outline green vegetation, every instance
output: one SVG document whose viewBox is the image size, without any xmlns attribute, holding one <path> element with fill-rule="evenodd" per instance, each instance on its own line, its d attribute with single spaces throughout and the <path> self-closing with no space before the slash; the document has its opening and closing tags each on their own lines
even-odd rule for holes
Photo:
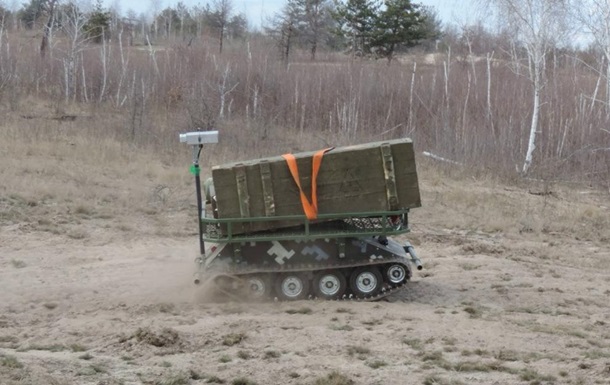
<svg viewBox="0 0 610 385">
<path fill-rule="evenodd" d="M 233 385 L 257 385 L 257 383 L 251 380 L 244 377 L 240 377 L 240 378 L 235 379 L 230 383 Z"/>
<path fill-rule="evenodd" d="M 307 307 L 302 307 L 298 309 L 289 309 L 285 311 L 286 313 L 291 314 L 310 314 L 313 312 L 311 308 Z"/>
<path fill-rule="evenodd" d="M 355 329 L 350 325 L 348 324 L 341 325 L 335 324 L 331 324 L 330 327 L 331 330 L 344 331 L 351 331 Z"/>
<path fill-rule="evenodd" d="M 247 337 L 245 333 L 231 333 L 226 335 L 225 335 L 222 340 L 222 344 L 226 346 L 232 346 L 240 343 Z"/>
<path fill-rule="evenodd" d="M 425 378 L 423 382 L 423 385 L 464 385 L 464 382 L 461 381 L 456 379 L 446 379 L 437 375 L 430 375 Z"/>
<path fill-rule="evenodd" d="M 356 383 L 348 377 L 338 372 L 334 371 L 324 377 L 317 378 L 313 383 L 313 385 L 353 385 Z"/>
<path fill-rule="evenodd" d="M 375 361 L 368 362 L 367 365 L 373 369 L 377 369 L 388 365 L 387 362 L 386 362 L 382 360 L 373 360 Z"/>
<path fill-rule="evenodd" d="M 5 356 L 0 356 L 0 366 L 6 367 L 9 368 L 17 368 L 15 369 L 23 368 L 24 366 L 16 357 L 9 355 Z"/>
<path fill-rule="evenodd" d="M 267 350 L 266 352 L 265 350 L 264 357 L 265 359 L 278 358 L 280 357 L 281 353 L 277 351 L 273 350 Z"/>
<path fill-rule="evenodd" d="M 227 363 L 232 361 L 232 358 L 228 355 L 224 355 L 219 358 L 219 362 L 223 363 Z"/>
<path fill-rule="evenodd" d="M 226 381 L 217 376 L 213 375 L 207 378 L 206 383 L 213 383 L 220 384 L 224 384 Z"/>
<path fill-rule="evenodd" d="M 26 263 L 20 260 L 11 259 L 11 265 L 16 268 L 19 268 L 17 269 L 23 268 L 27 266 Z"/>
<path fill-rule="evenodd" d="M 154 385 L 187 385 L 191 382 L 188 374 L 182 373 L 171 373 L 156 381 L 155 381 Z"/>
<path fill-rule="evenodd" d="M 347 351 L 350 356 L 357 355 L 367 355 L 371 352 L 369 348 L 361 346 L 349 346 L 347 350 Z"/>
</svg>

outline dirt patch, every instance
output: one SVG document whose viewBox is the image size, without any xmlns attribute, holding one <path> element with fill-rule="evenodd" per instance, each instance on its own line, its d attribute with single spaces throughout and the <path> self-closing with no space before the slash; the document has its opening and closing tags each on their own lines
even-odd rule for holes
<svg viewBox="0 0 610 385">
<path fill-rule="evenodd" d="M 148 344 L 157 347 L 175 347 L 180 345 L 180 338 L 178 332 L 170 328 L 164 328 L 157 332 L 154 331 L 149 328 L 140 328 L 131 336 L 138 342 Z"/>
<path fill-rule="evenodd" d="M 24 144 L 2 159 L 0 197 L 0 384 L 232 384 L 475 384 L 607 384 L 610 358 L 610 258 L 607 195 L 560 192 L 559 197 L 531 195 L 526 188 L 504 188 L 491 183 L 468 183 L 446 179 L 437 183 L 422 174 L 424 206 L 411 214 L 412 233 L 398 240 L 412 240 L 425 266 L 403 290 L 381 302 L 320 301 L 248 303 L 216 298 L 210 291 L 204 276 L 200 286 L 193 285 L 194 261 L 198 250 L 191 179 L 180 167 L 166 167 L 150 158 L 131 163 L 122 147 L 102 144 L 94 155 L 108 160 L 110 167 L 103 170 L 85 161 L 93 156 L 84 150 L 44 145 L 42 155 L 21 160 L 18 154 L 28 152 Z M 67 167 L 62 152 L 79 150 L 71 162 L 83 168 Z"/>
</svg>

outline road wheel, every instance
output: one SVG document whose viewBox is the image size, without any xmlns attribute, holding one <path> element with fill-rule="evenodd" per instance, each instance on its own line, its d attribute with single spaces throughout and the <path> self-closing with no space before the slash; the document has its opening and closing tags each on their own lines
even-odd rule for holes
<svg viewBox="0 0 610 385">
<path fill-rule="evenodd" d="M 329 270 L 327 271 L 323 271 L 316 274 L 313 281 L 313 290 L 317 297 L 327 300 L 331 300 L 340 298 L 344 295 L 347 288 L 347 284 L 346 279 L 342 273 L 338 270 Z"/>
<path fill-rule="evenodd" d="M 265 274 L 257 274 L 249 276 L 245 279 L 246 283 L 245 291 L 246 289 L 246 295 L 249 299 L 257 301 L 262 300 L 268 298 L 272 291 L 272 287 L 271 280 L 270 276 Z"/>
<path fill-rule="evenodd" d="M 275 286 L 275 290 L 276 294 L 280 300 L 285 300 L 290 301 L 303 299 L 307 297 L 309 293 L 310 284 L 308 279 L 302 274 L 290 273 L 281 275 L 276 279 Z"/>
<path fill-rule="evenodd" d="M 383 285 L 383 280 L 382 275 L 377 267 L 370 266 L 368 267 L 361 267 L 354 270 L 350 277 L 350 287 L 354 295 L 358 298 L 363 298 L 375 296 L 381 289 Z"/>
<path fill-rule="evenodd" d="M 387 279 L 391 284 L 396 285 L 402 284 L 407 278 L 408 274 L 407 270 L 405 266 L 397 263 L 398 264 L 393 264 L 388 267 L 385 271 L 385 275 Z"/>
</svg>

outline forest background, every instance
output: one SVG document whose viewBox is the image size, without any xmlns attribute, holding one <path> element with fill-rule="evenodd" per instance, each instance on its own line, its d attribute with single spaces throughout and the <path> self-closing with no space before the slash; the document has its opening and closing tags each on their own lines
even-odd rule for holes
<svg viewBox="0 0 610 385">
<path fill-rule="evenodd" d="M 591 0 L 580 6 L 566 1 L 524 0 L 496 0 L 486 5 L 495 19 L 467 25 L 441 24 L 435 9 L 404 0 L 331 2 L 324 0 L 290 0 L 260 31 L 249 30 L 246 16 L 236 12 L 231 0 L 217 0 L 202 6 L 187 7 L 181 2 L 156 11 L 152 18 L 116 12 L 99 2 L 93 5 L 53 0 L 32 0 L 16 9 L 0 6 L 0 108 L 18 119 L 35 120 L 27 135 L 45 135 L 45 126 L 59 119 L 70 122 L 91 138 L 110 137 L 152 150 L 171 158 L 183 152 L 176 140 L 178 132 L 217 129 L 232 149 L 212 150 L 209 155 L 220 161 L 272 155 L 285 151 L 310 150 L 324 146 L 408 136 L 413 138 L 419 151 L 445 164 L 457 165 L 471 173 L 482 173 L 511 178 L 528 177 L 609 186 L 610 177 L 610 50 L 608 1 Z M 54 116 L 37 116 L 36 104 L 53 106 Z"/>
</svg>

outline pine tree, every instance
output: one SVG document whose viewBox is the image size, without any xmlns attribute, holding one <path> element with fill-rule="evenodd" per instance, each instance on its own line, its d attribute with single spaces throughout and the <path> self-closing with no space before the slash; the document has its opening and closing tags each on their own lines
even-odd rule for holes
<svg viewBox="0 0 610 385">
<path fill-rule="evenodd" d="M 299 35 L 300 26 L 302 19 L 299 11 L 298 0 L 288 0 L 284 7 L 270 20 L 269 26 L 265 28 L 266 32 L 275 40 L 282 59 L 287 62 L 290 56 L 291 51 Z"/>
<path fill-rule="evenodd" d="M 350 49 L 353 53 L 362 55 L 370 53 L 371 46 L 375 33 L 375 29 L 378 22 L 377 19 L 378 15 L 379 3 L 374 0 L 349 0 L 344 4 L 338 4 L 337 8 L 333 15 L 335 19 L 340 25 L 336 33 L 349 41 Z"/>
<path fill-rule="evenodd" d="M 47 0 L 30 0 L 30 3 L 24 4 L 22 8 L 19 12 L 19 18 L 25 25 L 29 29 L 34 28 L 36 22 L 40 17 L 44 15 L 47 4 Z"/>
<path fill-rule="evenodd" d="M 330 5 L 329 0 L 296 0 L 296 6 L 298 11 L 300 22 L 300 33 L 303 37 L 309 47 L 312 60 L 315 60 L 317 49 L 322 43 L 324 38 L 328 33 L 327 28 L 330 23 Z"/>
<path fill-rule="evenodd" d="M 108 39 L 110 35 L 111 14 L 106 10 L 104 10 L 102 0 L 97 0 L 96 5 L 90 15 L 87 23 L 85 26 L 85 33 L 94 43 L 101 43 L 104 39 Z"/>
<path fill-rule="evenodd" d="M 388 58 L 391 61 L 395 52 L 398 47 L 411 47 L 416 45 L 430 33 L 427 29 L 428 25 L 424 14 L 420 10 L 420 5 L 411 3 L 411 0 L 385 0 L 385 8 L 379 14 L 377 18 L 374 32 L 374 36 L 371 46 L 376 48 L 377 53 Z"/>
</svg>

